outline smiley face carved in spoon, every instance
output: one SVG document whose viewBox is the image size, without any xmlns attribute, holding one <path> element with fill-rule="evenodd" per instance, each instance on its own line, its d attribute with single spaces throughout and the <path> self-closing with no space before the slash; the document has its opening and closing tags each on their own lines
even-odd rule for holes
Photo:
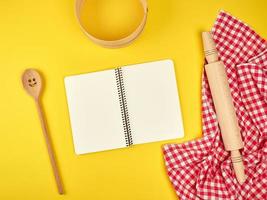
<svg viewBox="0 0 267 200">
<path fill-rule="evenodd" d="M 28 82 L 30 87 L 34 87 L 37 83 L 35 78 L 30 79 L 29 77 Z"/>
</svg>

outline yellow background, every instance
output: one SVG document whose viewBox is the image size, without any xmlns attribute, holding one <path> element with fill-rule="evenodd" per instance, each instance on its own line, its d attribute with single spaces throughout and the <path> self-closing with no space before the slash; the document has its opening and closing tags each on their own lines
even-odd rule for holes
<svg viewBox="0 0 267 200">
<path fill-rule="evenodd" d="M 267 33 L 266 21 L 267 17 L 267 2 L 263 0 L 201 0 L 149 0 L 149 14 L 147 24 L 143 33 L 134 43 L 127 47 L 119 49 L 105 49 L 94 44 L 82 33 L 74 16 L 74 0 L 1 0 L 0 5 L 0 87 L 1 91 L 0 106 L 0 200 L 56 200 L 60 199 L 73 200 L 89 199 L 94 200 L 173 200 L 177 198 L 166 174 L 161 149 L 163 142 L 135 146 L 131 148 L 77 156 L 74 153 L 63 80 L 63 76 L 113 68 L 120 65 L 130 64 L 170 58 L 175 62 L 177 79 L 184 121 L 185 133 L 185 139 L 166 141 L 179 143 L 201 137 L 201 114 L 200 87 L 203 57 L 200 34 L 201 31 L 210 29 L 220 9 L 226 10 L 249 24 L 266 39 Z M 64 196 L 58 196 L 34 102 L 23 90 L 20 78 L 24 68 L 33 67 L 39 69 L 45 78 L 45 89 L 43 95 L 43 103 L 55 152 L 66 192 Z M 119 16 L 126 13 L 121 10 L 114 13 Z M 111 16 L 111 20 L 120 20 L 115 18 Z"/>
</svg>

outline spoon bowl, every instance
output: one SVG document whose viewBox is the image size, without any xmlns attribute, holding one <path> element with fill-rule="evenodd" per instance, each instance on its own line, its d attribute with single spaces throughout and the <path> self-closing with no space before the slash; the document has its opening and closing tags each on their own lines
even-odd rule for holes
<svg viewBox="0 0 267 200">
<path fill-rule="evenodd" d="M 26 90 L 28 94 L 35 98 L 37 100 L 39 97 L 41 92 L 42 86 L 42 79 L 40 74 L 37 70 L 33 69 L 29 69 L 25 70 L 22 76 L 22 81 L 24 89 Z"/>
</svg>

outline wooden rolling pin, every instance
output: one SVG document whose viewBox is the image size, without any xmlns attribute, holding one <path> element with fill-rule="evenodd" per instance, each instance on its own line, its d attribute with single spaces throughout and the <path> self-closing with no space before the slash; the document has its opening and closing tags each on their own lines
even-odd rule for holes
<svg viewBox="0 0 267 200">
<path fill-rule="evenodd" d="M 218 53 L 215 47 L 215 44 L 210 33 L 208 32 L 203 32 L 202 35 L 204 50 L 206 59 L 208 63 L 205 68 L 213 100 L 215 107 L 217 117 L 221 131 L 223 142 L 226 150 L 231 152 L 231 158 L 233 166 L 238 182 L 242 184 L 246 179 L 242 157 L 242 156 L 239 150 L 243 148 L 243 143 L 240 132 L 233 104 L 231 95 L 224 64 L 218 60 Z"/>
</svg>

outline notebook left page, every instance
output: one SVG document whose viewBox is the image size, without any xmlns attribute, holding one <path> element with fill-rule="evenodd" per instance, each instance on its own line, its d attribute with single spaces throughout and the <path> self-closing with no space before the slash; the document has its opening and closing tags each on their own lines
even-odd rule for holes
<svg viewBox="0 0 267 200">
<path fill-rule="evenodd" d="M 65 78 L 65 85 L 72 131 L 74 146 L 76 154 L 81 154 L 125 147 L 126 146 L 119 101 L 115 74 L 114 70 L 107 70 L 105 71 L 97 72 L 79 75 L 71 76 Z"/>
</svg>

